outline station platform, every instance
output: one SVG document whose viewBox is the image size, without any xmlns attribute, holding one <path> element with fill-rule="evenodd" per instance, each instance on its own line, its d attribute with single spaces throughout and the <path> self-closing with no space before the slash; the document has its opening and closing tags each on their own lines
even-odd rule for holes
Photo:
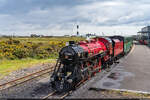
<svg viewBox="0 0 150 100">
<path fill-rule="evenodd" d="M 130 92 L 134 91 L 135 92 L 150 93 L 150 48 L 144 45 L 135 44 L 131 50 L 129 54 L 120 60 L 119 59 L 119 64 L 114 68 L 106 75 L 100 80 L 96 82 L 96 83 L 91 86 L 91 88 L 98 89 L 115 90 L 130 91 Z"/>
</svg>

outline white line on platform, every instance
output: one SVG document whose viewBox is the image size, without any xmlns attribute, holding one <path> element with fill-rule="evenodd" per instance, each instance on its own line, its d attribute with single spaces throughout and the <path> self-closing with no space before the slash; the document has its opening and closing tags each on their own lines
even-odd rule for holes
<svg viewBox="0 0 150 100">
<path fill-rule="evenodd" d="M 150 94 L 150 92 L 145 92 L 145 91 L 137 91 L 137 90 L 127 90 L 127 89 L 113 89 L 114 88 L 106 89 L 106 90 L 112 90 L 112 91 L 121 91 L 122 92 L 142 93 L 142 94 Z M 103 89 L 103 88 L 102 88 Z M 105 89 L 105 88 L 104 89 Z"/>
<path fill-rule="evenodd" d="M 131 50 L 128 55 L 130 55 L 133 51 L 135 48 L 135 44 L 133 44 L 133 46 Z"/>
</svg>

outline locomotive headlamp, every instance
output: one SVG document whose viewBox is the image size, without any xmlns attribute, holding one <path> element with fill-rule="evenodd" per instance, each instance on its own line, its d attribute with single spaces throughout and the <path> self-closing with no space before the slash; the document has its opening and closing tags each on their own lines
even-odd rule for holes
<svg viewBox="0 0 150 100">
<path fill-rule="evenodd" d="M 67 72 L 67 76 L 70 76 L 71 74 L 71 72 Z"/>
<path fill-rule="evenodd" d="M 70 83 L 72 83 L 74 81 L 71 79 L 66 80 Z"/>
<path fill-rule="evenodd" d="M 72 56 L 72 54 L 67 52 L 67 53 L 64 54 L 64 58 L 66 59 L 70 59 Z"/>
<path fill-rule="evenodd" d="M 65 59 L 68 59 L 70 57 L 67 55 L 65 55 Z"/>
<path fill-rule="evenodd" d="M 63 78 L 60 77 L 57 79 L 61 80 Z"/>
<path fill-rule="evenodd" d="M 78 54 L 79 58 L 81 55 L 79 52 Z"/>
<path fill-rule="evenodd" d="M 57 76 L 60 76 L 60 73 L 57 73 Z"/>
</svg>

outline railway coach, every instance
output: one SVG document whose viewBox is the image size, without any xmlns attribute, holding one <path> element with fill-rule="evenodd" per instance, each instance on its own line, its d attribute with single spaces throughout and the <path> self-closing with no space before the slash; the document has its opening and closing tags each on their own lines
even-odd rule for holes
<svg viewBox="0 0 150 100">
<path fill-rule="evenodd" d="M 128 37 L 118 36 L 111 36 L 110 38 L 114 39 L 118 39 L 122 41 L 123 41 L 123 55 L 128 53 L 131 49 L 131 48 L 133 45 L 133 38 L 132 37 Z"/>
<path fill-rule="evenodd" d="M 75 88 L 79 83 L 90 78 L 96 74 L 97 72 L 101 72 L 101 70 L 105 70 L 107 68 L 112 64 L 118 59 L 125 54 L 128 53 L 132 45 L 130 44 L 132 44 L 130 40 L 121 36 L 112 36 L 110 37 L 96 37 L 89 40 L 83 41 L 78 42 L 80 43 L 75 43 L 74 41 L 70 41 L 68 46 L 65 47 L 61 49 L 59 53 L 59 57 L 56 64 L 54 71 L 50 78 L 50 83 L 52 87 L 53 88 L 58 91 L 61 92 L 68 91 Z"/>
<path fill-rule="evenodd" d="M 131 49 L 133 45 L 133 38 L 131 37 L 124 37 L 124 54 L 127 54 Z"/>
</svg>

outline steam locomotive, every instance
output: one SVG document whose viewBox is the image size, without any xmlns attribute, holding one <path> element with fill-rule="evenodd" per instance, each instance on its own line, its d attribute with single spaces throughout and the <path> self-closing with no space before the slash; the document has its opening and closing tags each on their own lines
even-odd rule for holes
<svg viewBox="0 0 150 100">
<path fill-rule="evenodd" d="M 59 92 L 65 92 L 76 88 L 76 85 L 80 83 L 81 81 L 86 80 L 90 78 L 96 74 L 97 72 L 101 72 L 101 70 L 108 68 L 112 64 L 118 59 L 129 52 L 132 46 L 132 40 L 128 40 L 126 37 L 118 36 L 113 36 L 109 37 L 96 37 L 89 40 L 83 41 L 78 42 L 80 43 L 76 43 L 73 41 L 69 41 L 69 45 L 61 49 L 59 53 L 59 57 L 56 64 L 54 71 L 50 78 L 50 83 L 53 89 L 54 89 Z M 130 45 L 128 44 L 131 43 Z"/>
</svg>

